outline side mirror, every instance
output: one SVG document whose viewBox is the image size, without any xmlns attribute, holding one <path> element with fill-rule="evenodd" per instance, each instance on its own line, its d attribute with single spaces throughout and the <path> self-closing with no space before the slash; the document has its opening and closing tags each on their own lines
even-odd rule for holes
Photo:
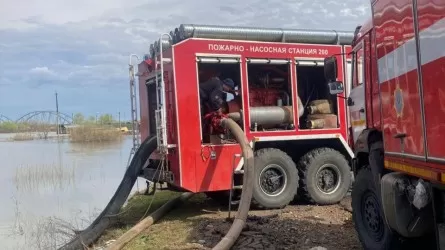
<svg viewBox="0 0 445 250">
<path fill-rule="evenodd" d="M 340 81 L 331 81 L 333 82 L 329 82 L 328 85 L 329 91 L 331 95 L 335 95 L 343 93 L 344 91 L 343 83 Z"/>
<path fill-rule="evenodd" d="M 335 82 L 337 79 L 337 75 L 338 71 L 337 66 L 337 60 L 335 56 L 331 56 L 324 59 L 324 74 L 325 78 L 328 83 Z"/>
</svg>

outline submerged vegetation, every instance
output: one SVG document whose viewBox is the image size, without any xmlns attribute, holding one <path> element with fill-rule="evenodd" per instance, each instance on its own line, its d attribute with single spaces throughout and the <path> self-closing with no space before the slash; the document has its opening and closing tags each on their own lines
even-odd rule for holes
<svg viewBox="0 0 445 250">
<path fill-rule="evenodd" d="M 1 239 L 9 238 L 4 243 L 18 246 L 4 249 L 57 249 L 74 235 L 76 229 L 84 229 L 100 212 L 104 204 L 95 197 L 105 196 L 97 189 L 111 186 L 111 193 L 114 192 L 112 183 L 124 167 L 128 156 L 124 151 L 131 149 L 121 143 L 126 141 L 123 136 L 131 126 L 124 122 L 117 122 L 104 116 L 96 119 L 89 118 L 83 120 L 78 117 L 77 123 L 63 123 L 64 127 L 60 134 L 56 133 L 57 127 L 53 121 L 49 123 L 45 120 L 16 123 L 12 121 L 0 122 L 0 137 L 3 155 L 6 161 L 4 175 L 6 192 L 7 196 L 11 195 L 14 200 L 15 206 L 11 206 L 5 201 L 6 216 L 4 226 L 0 229 Z M 10 216 L 15 212 L 14 217 Z"/>
<path fill-rule="evenodd" d="M 34 249 L 38 250 L 57 249 L 70 240 L 75 236 L 75 233 L 78 228 L 85 228 L 97 214 L 91 214 L 87 217 L 81 216 L 77 213 L 70 216 L 72 218 L 62 218 L 55 216 L 27 216 L 27 211 L 22 209 L 19 202 L 16 197 L 13 196 L 14 204 L 14 221 L 14 225 L 11 226 L 6 234 L 9 237 L 18 239 L 19 241 L 14 249 L 29 249 L 30 245 Z"/>
<path fill-rule="evenodd" d="M 79 143 L 80 142 L 111 142 L 118 141 L 122 138 L 122 133 L 119 129 L 111 127 L 98 126 L 94 125 L 82 125 L 77 127 L 71 128 L 69 132 L 71 142 Z"/>
<path fill-rule="evenodd" d="M 74 164 L 70 166 L 65 166 L 58 164 L 55 163 L 51 164 L 22 165 L 20 165 L 15 169 L 15 173 L 14 180 L 17 190 L 26 191 L 49 188 L 54 189 L 62 189 L 66 186 L 74 183 L 75 177 L 75 168 Z"/>
<path fill-rule="evenodd" d="M 17 133 L 13 135 L 10 139 L 13 141 L 26 141 L 33 140 L 35 138 L 33 134 L 29 132 L 26 132 L 22 133 Z"/>
</svg>

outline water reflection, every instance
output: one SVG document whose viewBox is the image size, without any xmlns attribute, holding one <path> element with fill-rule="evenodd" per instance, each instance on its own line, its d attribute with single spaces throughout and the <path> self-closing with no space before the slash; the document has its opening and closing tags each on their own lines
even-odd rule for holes
<svg viewBox="0 0 445 250">
<path fill-rule="evenodd" d="M 0 190 L 0 199 L 4 201 L 0 209 L 0 243 L 1 249 L 55 249 L 72 235 L 74 229 L 81 229 L 88 225 L 103 209 L 114 193 L 124 174 L 131 147 L 131 138 L 125 136 L 120 142 L 104 144 L 75 144 L 63 139 L 56 139 L 10 142 L 0 142 L 0 158 L 3 164 L 0 173 L 0 180 L 3 184 Z"/>
</svg>

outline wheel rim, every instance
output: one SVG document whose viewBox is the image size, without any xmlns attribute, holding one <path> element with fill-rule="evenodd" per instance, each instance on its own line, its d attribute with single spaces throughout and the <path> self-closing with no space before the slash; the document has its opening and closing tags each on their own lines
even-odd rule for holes
<svg viewBox="0 0 445 250">
<path fill-rule="evenodd" d="M 339 169 L 336 165 L 332 164 L 325 164 L 319 168 L 316 174 L 317 182 L 317 188 L 322 192 L 326 194 L 331 194 L 335 192 L 339 189 L 340 185 L 341 174 Z"/>
<path fill-rule="evenodd" d="M 263 193 L 269 196 L 277 196 L 281 194 L 284 190 L 286 186 L 287 182 L 287 175 L 284 169 L 280 166 L 276 164 L 269 164 L 262 170 L 259 176 L 259 185 Z"/>
<path fill-rule="evenodd" d="M 366 228 L 369 235 L 378 243 L 382 238 L 384 233 L 384 226 L 380 211 L 379 206 L 376 195 L 372 191 L 367 191 L 362 197 L 361 201 L 361 205 L 362 223 Z"/>
</svg>

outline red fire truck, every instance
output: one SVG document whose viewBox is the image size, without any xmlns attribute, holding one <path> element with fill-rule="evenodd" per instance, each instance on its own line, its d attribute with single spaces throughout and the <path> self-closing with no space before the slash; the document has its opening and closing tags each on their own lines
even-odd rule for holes
<svg viewBox="0 0 445 250">
<path fill-rule="evenodd" d="M 372 19 L 355 30 L 352 53 L 352 89 L 348 97 L 354 149 L 353 169 L 356 176 L 352 194 L 353 220 L 364 249 L 445 249 L 445 147 L 440 145 L 445 139 L 445 133 L 441 130 L 445 123 L 445 86 L 442 82 L 445 76 L 445 0 L 372 0 Z M 331 94 L 343 93 L 341 82 L 336 79 L 337 68 L 335 58 L 330 57 L 325 59 L 325 76 L 330 82 Z"/>
<path fill-rule="evenodd" d="M 173 32 L 164 35 L 150 47 L 150 54 L 138 65 L 140 114 L 140 131 L 142 140 L 151 135 L 157 135 L 158 149 L 141 175 L 151 181 L 155 175 L 157 181 L 166 182 L 172 187 L 195 192 L 204 192 L 212 198 L 228 197 L 229 190 L 239 190 L 242 184 L 243 161 L 240 155 L 241 149 L 230 134 L 220 129 L 206 103 L 202 101 L 199 89 L 209 78 L 232 79 L 235 83 L 235 93 L 227 94 L 222 116 L 232 118 L 241 126 L 255 151 L 256 180 L 254 185 L 253 202 L 262 208 L 279 208 L 288 205 L 297 195 L 317 204 L 331 204 L 339 202 L 349 190 L 352 177 L 350 164 L 353 154 L 349 144 L 350 137 L 348 127 L 346 100 L 343 96 L 338 97 L 330 95 L 324 77 L 324 58 L 333 54 L 340 63 L 338 79 L 344 80 L 349 65 L 345 53 L 350 47 L 353 37 L 353 32 L 313 30 L 296 30 L 198 25 L 182 25 Z M 159 161 L 168 163 L 159 176 Z"/>
</svg>

